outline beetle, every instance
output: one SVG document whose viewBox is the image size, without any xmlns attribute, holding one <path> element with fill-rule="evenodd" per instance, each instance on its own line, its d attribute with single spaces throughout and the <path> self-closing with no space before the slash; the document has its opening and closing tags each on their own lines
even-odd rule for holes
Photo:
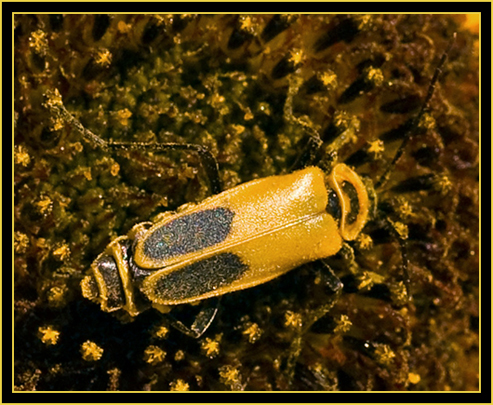
<svg viewBox="0 0 493 405">
<path fill-rule="evenodd" d="M 134 317 L 152 305 L 157 308 L 195 302 L 255 286 L 271 280 L 300 265 L 334 255 L 340 250 L 344 241 L 354 240 L 368 221 L 372 202 L 365 184 L 357 174 L 346 165 L 338 163 L 327 176 L 319 167 L 311 166 L 285 175 L 273 176 L 248 182 L 210 197 L 197 205 L 188 205 L 185 209 L 159 216 L 155 222 L 146 222 L 135 225 L 126 236 L 121 236 L 110 243 L 103 253 L 98 256 L 91 266 L 91 273 L 82 280 L 83 296 L 100 303 L 102 311 L 110 312 L 122 309 Z M 188 333 L 199 336 L 206 330 L 196 325 Z M 330 190 L 334 190 L 332 200 L 329 205 Z M 336 210 L 340 213 L 340 220 L 335 220 Z M 327 211 L 327 205 L 333 206 L 331 212 Z M 207 326 L 212 319 L 206 319 Z"/>
<path fill-rule="evenodd" d="M 355 240 L 373 215 L 377 202 L 375 189 L 385 184 L 392 168 L 398 160 L 426 110 L 447 55 L 452 45 L 452 40 L 436 68 L 420 111 L 414 117 L 401 145 L 384 173 L 374 187 L 344 163 L 335 163 L 328 175 L 313 164 L 315 152 L 321 145 L 321 140 L 312 134 L 298 165 L 302 168 L 291 173 L 251 181 L 225 191 L 221 190 L 217 162 L 205 146 L 189 144 L 160 144 L 108 142 L 86 129 L 65 109 L 60 101 L 55 107 L 59 114 L 76 126 L 86 140 L 106 150 L 189 150 L 197 153 L 209 179 L 213 195 L 200 203 L 159 215 L 154 221 L 136 224 L 127 235 L 115 238 L 94 261 L 88 273 L 81 282 L 82 296 L 100 304 L 102 310 L 108 312 L 123 310 L 133 317 L 151 307 L 166 313 L 168 307 L 206 300 L 210 304 L 204 306 L 190 328 L 174 318 L 173 325 L 186 334 L 198 338 L 207 330 L 217 311 L 217 298 L 228 293 L 245 289 L 267 282 L 303 264 L 332 256 L 339 252 L 346 242 Z M 329 267 L 332 289 L 336 292 L 342 288 L 342 284 Z M 407 260 L 404 252 L 402 258 L 404 272 L 407 281 Z"/>
</svg>

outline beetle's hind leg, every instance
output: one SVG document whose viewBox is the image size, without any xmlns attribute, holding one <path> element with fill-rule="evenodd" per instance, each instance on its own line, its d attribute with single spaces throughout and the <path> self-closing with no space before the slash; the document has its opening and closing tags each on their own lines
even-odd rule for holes
<svg viewBox="0 0 493 405">
<path fill-rule="evenodd" d="M 170 322 L 173 327 L 186 335 L 197 339 L 203 335 L 212 323 L 218 311 L 220 301 L 220 297 L 214 297 L 200 303 L 197 308 L 199 308 L 199 312 L 193 316 L 193 320 L 190 326 L 185 325 L 186 321 L 184 319 L 183 314 L 178 314 L 179 307 L 171 311 L 167 316 Z"/>
</svg>

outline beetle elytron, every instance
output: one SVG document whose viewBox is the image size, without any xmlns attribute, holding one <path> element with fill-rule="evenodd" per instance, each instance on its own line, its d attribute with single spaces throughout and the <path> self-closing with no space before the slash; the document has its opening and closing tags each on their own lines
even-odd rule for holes
<svg viewBox="0 0 493 405">
<path fill-rule="evenodd" d="M 163 213 L 153 222 L 146 222 L 135 225 L 128 234 L 112 241 L 93 263 L 89 274 L 81 282 L 83 296 L 99 303 L 103 311 L 110 312 L 122 309 L 133 317 L 152 306 L 162 310 L 167 306 L 189 303 L 252 287 L 270 280 L 300 265 L 334 255 L 341 249 L 344 241 L 354 241 L 370 218 L 376 199 L 373 187 L 365 182 L 345 164 L 336 164 L 328 175 L 310 162 L 304 162 L 304 169 L 289 174 L 250 181 L 222 193 L 219 186 L 217 163 L 207 150 L 200 145 L 121 143 L 106 142 L 83 127 L 60 105 L 59 111 L 78 128 L 85 137 L 104 149 L 145 150 L 187 149 L 197 152 L 209 177 L 214 195 L 199 204 L 188 206 L 177 213 Z M 400 155 L 426 109 L 447 54 L 446 50 L 434 74 L 424 103 L 404 141 L 386 172 L 378 183 L 380 185 Z M 199 314 L 199 318 L 189 329 L 179 322 L 174 325 L 191 336 L 198 337 L 207 329 L 217 310 L 209 308 Z"/>
</svg>

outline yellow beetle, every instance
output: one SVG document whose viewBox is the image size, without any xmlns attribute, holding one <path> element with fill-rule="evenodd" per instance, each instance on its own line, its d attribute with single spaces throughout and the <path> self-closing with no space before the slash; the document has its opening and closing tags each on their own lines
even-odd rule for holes
<svg viewBox="0 0 493 405">
<path fill-rule="evenodd" d="M 158 150 L 177 149 L 192 150 L 198 153 L 209 178 L 214 195 L 196 205 L 189 205 L 175 213 L 164 213 L 154 221 L 136 224 L 128 234 L 112 241 L 93 263 L 89 274 L 81 282 L 83 296 L 100 304 L 103 311 L 110 312 L 123 309 L 131 316 L 135 316 L 152 306 L 163 311 L 164 307 L 199 301 L 252 287 L 277 277 L 300 265 L 334 255 L 341 249 L 344 241 L 355 240 L 369 219 L 372 208 L 376 206 L 376 195 L 372 185 L 364 182 L 353 170 L 343 163 L 336 164 L 327 176 L 319 167 L 303 164 L 305 168 L 286 175 L 274 176 L 248 182 L 220 193 L 217 163 L 208 150 L 200 145 L 176 144 L 111 143 L 103 140 L 85 128 L 67 112 L 60 100 L 52 105 L 60 115 L 77 127 L 85 139 L 104 149 L 143 150 L 149 149 Z M 377 187 L 382 185 L 403 151 L 425 110 L 452 42 L 437 67 L 421 110 L 414 118 L 401 146 L 384 174 L 377 183 Z M 190 328 L 175 319 L 174 326 L 193 337 L 200 337 L 211 323 L 217 309 L 205 307 Z M 340 290 L 342 284 L 333 273 L 335 290 Z M 320 147 L 320 139 L 311 140 L 311 149 Z M 311 157 L 314 153 L 304 154 Z"/>
<path fill-rule="evenodd" d="M 309 167 L 290 174 L 265 178 L 248 182 L 209 198 L 174 214 L 165 215 L 154 223 L 148 222 L 137 224 L 128 234 L 113 241 L 91 266 L 92 273 L 82 281 L 82 290 L 85 297 L 98 301 L 104 311 L 126 310 L 133 317 L 150 305 L 175 305 L 197 301 L 252 287 L 275 278 L 300 265 L 337 254 L 344 240 L 354 240 L 367 222 L 370 206 L 370 200 L 365 185 L 357 174 L 344 164 L 337 164 L 328 177 L 319 167 Z M 330 189 L 336 193 L 341 216 L 339 222 L 327 210 Z M 345 191 L 347 182 L 355 192 L 358 205 L 351 204 L 351 196 Z M 349 216 L 355 217 L 352 221 L 348 221 Z"/>
</svg>

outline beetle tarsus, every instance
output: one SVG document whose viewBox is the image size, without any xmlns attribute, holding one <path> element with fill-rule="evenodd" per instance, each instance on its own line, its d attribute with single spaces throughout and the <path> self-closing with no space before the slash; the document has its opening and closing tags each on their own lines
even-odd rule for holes
<svg viewBox="0 0 493 405">
<path fill-rule="evenodd" d="M 202 306 L 199 312 L 195 317 L 194 321 L 190 327 L 187 326 L 172 313 L 168 314 L 168 318 L 173 327 L 182 333 L 193 338 L 197 339 L 201 337 L 209 327 L 213 321 L 218 311 L 220 298 L 212 298 L 201 304 Z"/>
</svg>

